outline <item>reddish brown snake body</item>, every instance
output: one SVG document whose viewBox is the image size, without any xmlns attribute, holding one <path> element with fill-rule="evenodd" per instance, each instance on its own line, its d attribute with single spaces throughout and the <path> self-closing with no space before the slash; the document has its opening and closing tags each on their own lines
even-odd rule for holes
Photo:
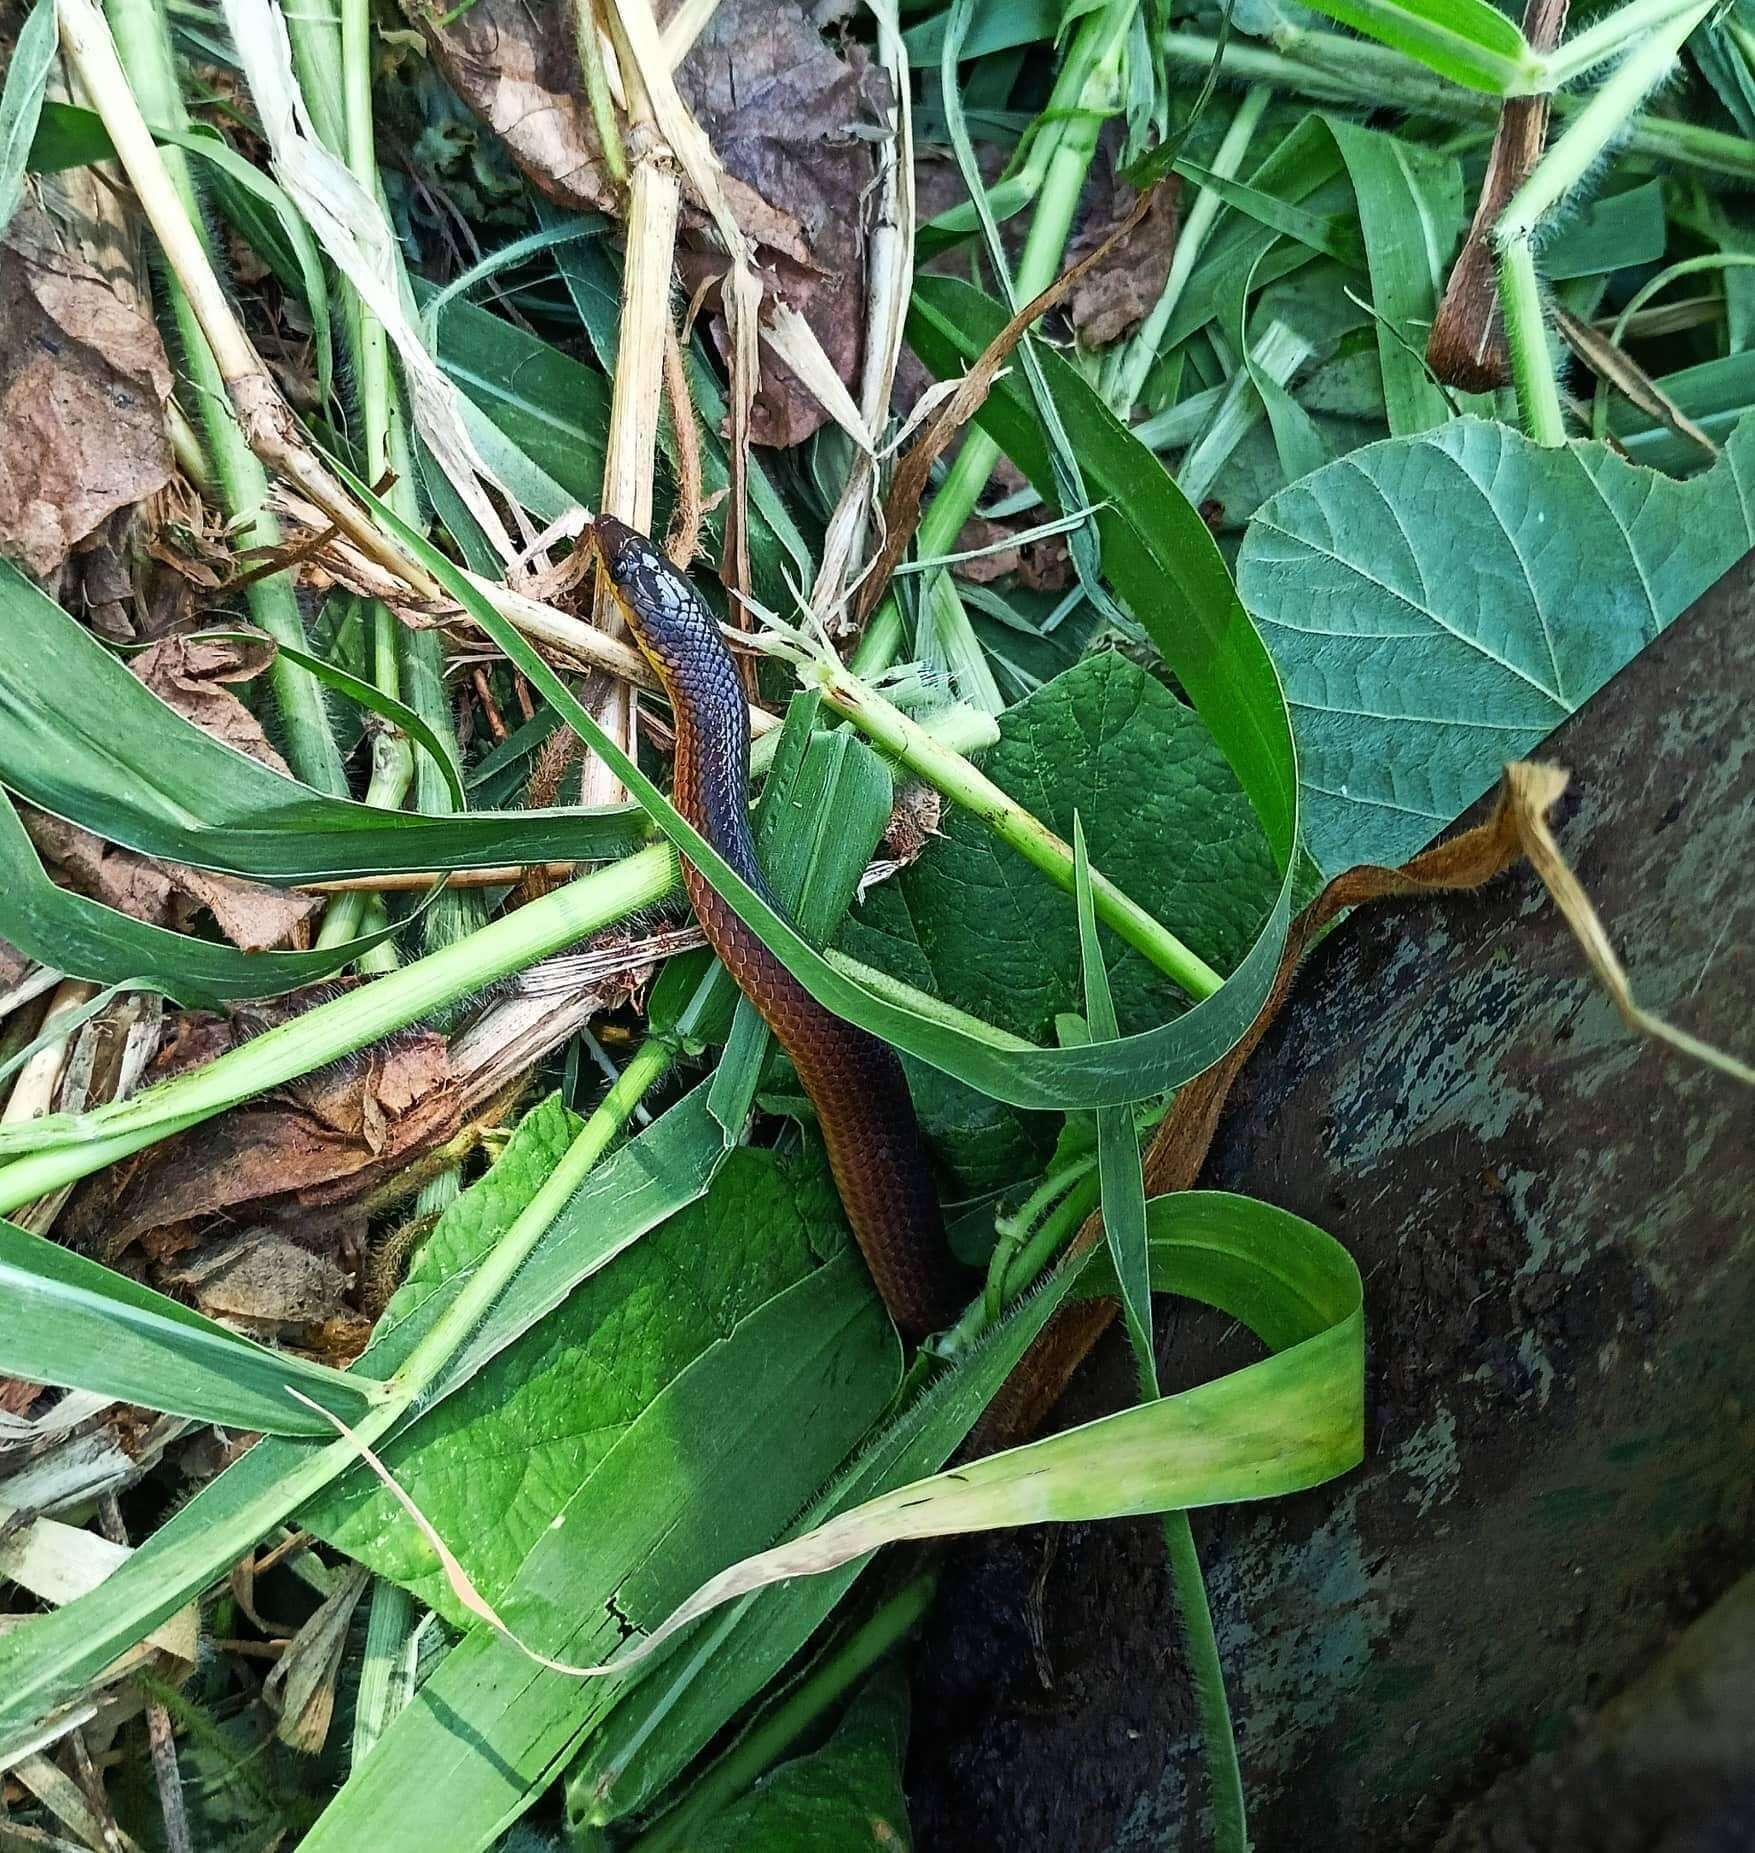
<svg viewBox="0 0 1755 1853">
<path fill-rule="evenodd" d="M 916 1339 L 950 1322 L 960 1302 L 927 1158 L 900 1064 L 886 1044 L 824 1009 L 684 858 L 686 888 L 707 940 L 786 1051 L 813 1106 L 842 1204 L 881 1297 L 902 1332 Z M 673 801 L 684 816 L 745 881 L 776 906 L 755 856 L 748 811 L 749 729 L 745 697 L 717 622 L 694 589 L 644 537 L 608 515 L 597 517 L 594 528 L 600 559 L 630 631 L 664 686 L 676 724 Z"/>
</svg>

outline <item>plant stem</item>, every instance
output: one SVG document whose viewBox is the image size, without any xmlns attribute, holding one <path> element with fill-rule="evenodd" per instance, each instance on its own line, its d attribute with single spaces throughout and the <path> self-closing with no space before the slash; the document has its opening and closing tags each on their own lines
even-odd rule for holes
<svg viewBox="0 0 1755 1853">
<path fill-rule="evenodd" d="M 1073 852 L 1062 839 L 974 767 L 839 664 L 820 664 L 815 675 L 828 705 L 848 719 L 890 755 L 977 818 L 1065 892 L 1074 892 Z M 1196 1000 L 1212 995 L 1224 982 L 1217 972 L 1107 878 L 1093 868 L 1090 878 L 1098 917 Z"/>
<path fill-rule="evenodd" d="M 593 0 L 575 0 L 573 9 L 577 52 L 593 120 L 607 171 L 616 187 L 625 187 L 628 180 L 628 167 L 604 65 Z"/>
<path fill-rule="evenodd" d="M 1502 248 L 1530 236 L 1550 210 L 1588 173 L 1609 143 L 1619 135 L 1646 95 L 1667 77 L 1685 41 L 1712 10 L 1717 0 L 1695 0 L 1687 9 L 1656 30 L 1626 58 L 1583 107 L 1514 196 L 1495 230 Z"/>
<path fill-rule="evenodd" d="M 1197 33 L 1171 32 L 1162 41 L 1167 59 L 1205 71 L 1218 56 L 1221 70 L 1232 78 L 1370 108 L 1388 107 L 1457 121 L 1493 123 L 1499 108 L 1498 99 L 1437 80 L 1410 58 L 1331 33 L 1307 30 L 1283 38 L 1280 50 L 1231 41 L 1222 50 L 1215 38 Z M 1741 137 L 1667 117 L 1643 114 L 1630 119 L 1621 145 L 1627 152 L 1688 166 L 1727 178 L 1755 182 L 1755 145 Z M 1588 105 L 1564 94 L 1554 97 L 1555 113 L 1573 117 Z"/>
<path fill-rule="evenodd" d="M 267 511 L 268 478 L 234 417 L 223 377 L 186 290 L 174 269 L 162 281 L 178 332 L 205 439 L 206 459 L 235 547 L 273 549 L 281 544 L 280 523 Z M 268 677 L 281 721 L 288 762 L 300 780 L 332 796 L 347 796 L 345 776 L 329 723 L 321 685 L 310 673 L 277 654 Z M 113 0 L 113 31 L 144 111 L 153 123 L 180 132 L 188 127 L 164 19 L 152 0 Z M 279 571 L 249 584 L 245 594 L 253 619 L 269 635 L 301 651 L 309 649 L 290 574 Z M 162 162 L 195 237 L 202 238 L 198 200 L 185 154 L 167 146 Z"/>
<path fill-rule="evenodd" d="M 383 978 L 313 1009 L 187 1075 L 77 1118 L 68 1142 L 32 1150 L 0 1168 L 0 1214 L 145 1146 L 385 1036 L 667 895 L 675 884 L 676 859 L 667 844 L 657 844 L 568 884 Z"/>
<path fill-rule="evenodd" d="M 1668 23 L 1678 15 L 1691 9 L 1696 0 L 1632 0 L 1632 3 L 1602 17 L 1545 58 L 1546 92 L 1562 89 L 1599 64 L 1613 58 L 1642 35 Z"/>
<path fill-rule="evenodd" d="M 742 1794 L 791 1747 L 805 1729 L 834 1704 L 911 1632 L 932 1604 L 939 1574 L 935 1564 L 915 1577 L 841 1641 L 690 1788 L 682 1800 L 632 1843 L 627 1853 L 676 1853 L 693 1845 L 702 1827 Z"/>
<path fill-rule="evenodd" d="M 1006 1286 L 1018 1250 L 1057 1201 L 1095 1169 L 1096 1159 L 1087 1155 L 1065 1169 L 1048 1174 L 1012 1216 L 996 1220 L 996 1242 L 989 1261 L 983 1301 L 983 1327 L 993 1324 L 1004 1307 Z"/>
<path fill-rule="evenodd" d="M 407 1407 L 429 1390 L 464 1340 L 468 1338 L 619 1133 L 639 1102 L 667 1069 L 674 1052 L 662 1038 L 649 1037 L 633 1056 L 548 1177 L 426 1335 L 416 1344 L 392 1380 Z"/>
<path fill-rule="evenodd" d="M 1191 278 L 1207 238 L 1223 207 L 1215 191 L 1202 187 L 1179 229 L 1172 261 L 1163 292 L 1127 346 L 1119 350 L 1114 379 L 1106 395 L 1113 409 L 1126 423 L 1142 391 L 1175 310 Z M 1210 167 L 1221 180 L 1235 178 L 1272 93 L 1267 85 L 1256 85 L 1246 92 Z"/>
<path fill-rule="evenodd" d="M 396 396 L 386 329 L 352 288 L 349 324 L 362 429 L 362 446 L 366 481 L 381 483 L 390 465 L 391 435 Z M 342 107 L 345 144 L 340 150 L 351 172 L 370 195 L 379 188 L 372 107 L 372 33 L 370 0 L 341 0 Z M 364 802 L 382 810 L 401 809 L 416 772 L 412 745 L 399 731 L 381 726 L 373 731 L 372 769 Z M 382 600 L 369 603 L 373 645 L 373 679 L 380 692 L 401 700 L 401 626 Z M 344 895 L 329 905 L 317 941 L 319 947 L 339 946 L 357 934 L 367 902 L 364 896 Z M 399 477 L 394 505 L 403 519 L 419 519 L 411 484 Z"/>
<path fill-rule="evenodd" d="M 1554 448 L 1564 444 L 1566 435 L 1547 336 L 1546 324 L 1530 239 L 1526 234 L 1502 247 L 1499 262 L 1499 288 L 1505 332 L 1519 412 L 1526 433 L 1534 442 Z"/>
</svg>

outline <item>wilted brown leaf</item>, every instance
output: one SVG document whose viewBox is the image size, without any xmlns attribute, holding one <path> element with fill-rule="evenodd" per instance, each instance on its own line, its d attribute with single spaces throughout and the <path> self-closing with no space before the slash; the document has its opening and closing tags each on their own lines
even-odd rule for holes
<svg viewBox="0 0 1755 1853">
<path fill-rule="evenodd" d="M 1158 189 L 1143 220 L 1127 232 L 1078 282 L 1068 299 L 1068 314 L 1084 345 L 1101 348 L 1134 328 L 1161 296 L 1174 252 L 1178 219 L 1175 179 Z M 1099 246 L 1132 212 L 1139 195 L 1116 177 L 1109 158 L 1098 163 L 1087 191 L 1080 227 L 1067 247 L 1067 261 L 1074 262 Z M 1105 158 L 1111 153 L 1106 137 Z"/>
<path fill-rule="evenodd" d="M 320 1325 L 343 1312 L 350 1282 L 346 1271 L 329 1255 L 314 1252 L 272 1228 L 256 1228 L 200 1243 L 159 1274 L 160 1283 L 188 1295 L 205 1313 L 247 1325 L 258 1337 L 296 1335 L 308 1327 Z"/>
<path fill-rule="evenodd" d="M 114 511 L 157 492 L 171 475 L 172 459 L 163 416 L 172 377 L 156 327 L 142 305 L 89 264 L 41 212 L 29 205 L 21 210 L 0 245 L 0 548 L 37 577 L 50 573 Z"/>
<path fill-rule="evenodd" d="M 285 1090 L 213 1119 L 107 1173 L 77 1199 L 68 1228 L 78 1238 L 98 1243 L 111 1259 L 132 1243 L 152 1237 L 161 1255 L 175 1251 L 186 1240 L 179 1227 L 221 1213 L 235 1220 L 254 1204 L 267 1217 L 352 1202 L 406 1169 L 415 1158 L 454 1137 L 461 1122 L 461 1096 L 442 1035 L 418 1031 L 375 1047 L 336 1069 L 305 1077 Z M 216 1053 L 237 1038 L 236 1027 L 196 1017 L 158 1059 L 153 1080 Z M 296 1231 L 301 1236 L 317 1225 L 301 1214 Z M 168 1243 L 156 1232 L 173 1231 Z"/>
<path fill-rule="evenodd" d="M 247 681 L 261 673 L 273 655 L 273 644 L 265 636 L 257 643 L 172 636 L 133 656 L 129 666 L 136 677 L 181 716 L 212 736 L 280 772 L 289 771 L 284 760 L 269 741 L 259 721 L 226 685 Z"/>
<path fill-rule="evenodd" d="M 843 58 L 825 41 L 797 0 L 724 0 L 677 72 L 678 91 L 708 136 L 726 172 L 726 195 L 739 225 L 757 246 L 773 288 L 808 320 L 844 383 L 855 380 L 863 335 L 864 197 L 875 169 L 865 136 L 882 121 L 887 79 L 855 46 Z M 517 0 L 478 0 L 467 9 L 410 8 L 425 30 L 440 66 L 465 102 L 495 130 L 533 183 L 565 206 L 617 213 L 622 205 L 603 164 L 579 74 L 568 7 L 529 8 Z M 752 427 L 755 442 L 770 445 L 796 444 L 826 421 L 824 408 L 765 350 Z M 687 217 L 679 263 L 687 287 L 721 274 L 725 264 L 697 211 Z"/>
<path fill-rule="evenodd" d="M 268 950 L 285 945 L 298 927 L 324 904 L 322 897 L 279 890 L 226 874 L 155 860 L 109 843 L 65 820 L 22 806 L 19 811 L 34 845 L 69 887 L 137 919 L 179 931 L 187 929 L 200 908 L 209 911 L 225 936 L 245 951 Z"/>
</svg>

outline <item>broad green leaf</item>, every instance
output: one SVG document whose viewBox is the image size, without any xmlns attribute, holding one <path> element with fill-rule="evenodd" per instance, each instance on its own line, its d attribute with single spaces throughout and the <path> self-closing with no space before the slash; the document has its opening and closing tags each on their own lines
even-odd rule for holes
<svg viewBox="0 0 1755 1853">
<path fill-rule="evenodd" d="M 93 110 L 45 99 L 41 106 L 26 166 L 29 173 L 52 173 L 113 158 L 115 152 L 100 117 Z"/>
<path fill-rule="evenodd" d="M 1105 652 L 1063 673 L 1000 717 L 1001 740 L 982 760 L 986 775 L 1064 837 L 1071 837 L 1075 813 L 1083 819 L 1093 861 L 1221 972 L 1237 965 L 1273 904 L 1277 883 L 1272 856 L 1241 791 L 1203 722 L 1162 685 L 1119 654 Z M 916 863 L 876 889 L 851 913 L 839 943 L 853 955 L 1032 1041 L 1051 1041 L 1057 1016 L 1080 1005 L 1078 922 L 1063 893 L 1005 849 L 975 818 L 946 806 L 941 831 Z M 910 1064 L 910 1079 L 934 1142 L 968 1192 L 1011 1181 L 1038 1167 L 1053 1127 L 1026 1120 L 926 1067 Z M 1183 1010 L 1186 1002 L 1148 961 L 1102 932 L 1121 1027 L 1134 1031 Z"/>
<path fill-rule="evenodd" d="M 51 1241 L 0 1220 L 0 1373 L 100 1394 L 216 1424 L 288 1435 L 333 1434 L 332 1425 L 288 1394 L 289 1387 L 351 1421 L 379 1399 L 372 1384 L 255 1343 L 180 1303 Z"/>
<path fill-rule="evenodd" d="M 783 1763 L 747 1795 L 695 1829 L 688 1853 L 840 1853 L 909 1853 L 912 1843 L 902 1776 L 908 1736 L 909 1692 L 905 1668 L 893 1663 L 866 1683 L 821 1749 Z"/>
<path fill-rule="evenodd" d="M 886 1492 L 785 1543 L 720 1572 L 614 1663 L 619 1672 L 664 1649 L 676 1631 L 728 1602 L 798 1576 L 817 1576 L 861 1561 L 882 1544 L 1041 1523 L 1132 1516 L 1281 1495 L 1319 1485 L 1363 1459 L 1364 1369 L 1362 1289 L 1352 1258 L 1322 1230 L 1269 1205 L 1223 1192 L 1189 1192 L 1153 1199 L 1148 1208 L 1153 1287 L 1203 1301 L 1249 1326 L 1274 1355 L 1216 1380 Z M 1106 1251 L 1082 1284 L 1086 1291 L 1116 1291 Z"/>
<path fill-rule="evenodd" d="M 1542 64 L 1512 20 L 1485 0 L 1308 0 L 1314 8 L 1367 36 L 1410 56 L 1439 75 L 1469 88 L 1503 96 L 1527 93 L 1542 81 Z"/>
<path fill-rule="evenodd" d="M 568 1782 L 570 1811 L 576 1820 L 603 1825 L 644 1807 L 687 1765 L 718 1729 L 804 1646 L 860 1573 L 857 1565 L 760 1592 L 749 1602 L 728 1610 L 674 1655 L 614 1682 L 614 1706 L 589 1738 Z M 854 1462 L 786 1534 L 794 1538 L 824 1519 L 940 1466 L 966 1438 L 981 1414 L 1073 1285 L 1073 1274 L 1064 1270 L 1054 1275 L 933 1380 L 898 1416 L 861 1448 Z"/>
<path fill-rule="evenodd" d="M 1252 521 L 1239 558 L 1240 585 L 1276 654 L 1297 712 L 1310 850 L 1330 872 L 1359 862 L 1402 863 L 1494 783 L 1504 762 L 1526 754 L 1755 544 L 1755 424 L 1742 423 L 1708 473 L 1681 484 L 1619 459 L 1606 446 L 1582 441 L 1545 449 L 1504 426 L 1467 418 L 1416 438 L 1386 440 L 1333 463 L 1275 495 Z"/>
<path fill-rule="evenodd" d="M 94 1674 L 220 1577 L 253 1544 L 344 1474 L 362 1472 L 352 1445 L 271 1438 L 260 1442 L 172 1514 L 98 1590 L 0 1636 L 0 1732 L 20 1729 L 80 1689 Z M 725 1152 L 722 1140 L 705 1107 L 705 1087 L 696 1089 L 601 1163 L 551 1226 L 515 1278 L 435 1383 L 430 1399 L 406 1419 L 409 1426 L 554 1308 L 605 1262 L 704 1191 Z M 566 1120 L 552 1113 L 539 1120 L 528 1116 L 499 1162 L 449 1207 L 429 1240 L 477 1250 L 504 1235 L 550 1173 L 565 1141 Z M 400 1289 L 354 1371 L 365 1379 L 388 1378 L 443 1315 L 471 1272 L 465 1269 Z"/>
<path fill-rule="evenodd" d="M 537 1538 L 496 1607 L 518 1636 L 549 1655 L 576 1662 L 609 1652 L 630 1630 L 647 1627 L 709 1566 L 723 1564 L 752 1541 L 772 1536 L 856 1441 L 893 1392 L 899 1362 L 895 1337 L 858 1258 L 848 1251 L 765 1303 L 661 1389 Z M 522 1813 L 614 1696 L 606 1682 L 572 1680 L 542 1669 L 493 1631 L 479 1627 L 452 1651 L 354 1774 L 303 1844 L 303 1853 L 334 1853 L 370 1844 L 377 1853 L 476 1853 Z"/>
<path fill-rule="evenodd" d="M 1663 183 L 1656 179 L 1594 201 L 1577 217 L 1541 244 L 1541 273 L 1548 283 L 1659 263 L 1666 252 L 1668 229 L 1663 200 Z"/>
<path fill-rule="evenodd" d="M 0 613 L 8 643 L 0 658 L 0 782 L 38 806 L 143 854 L 271 881 L 306 881 L 377 872 L 610 856 L 625 850 L 642 829 L 633 807 L 485 813 L 449 817 L 390 811 L 325 796 L 221 742 L 174 712 L 93 637 L 8 563 L 0 561 Z"/>
<path fill-rule="evenodd" d="M 0 95 L 0 234 L 6 230 L 23 195 L 24 176 L 40 118 L 46 81 L 56 56 L 58 42 L 54 0 L 36 0 L 16 38 Z"/>
<path fill-rule="evenodd" d="M 741 1150 L 730 1153 L 704 1198 L 681 1211 L 589 1281 L 423 1420 L 406 1438 L 380 1451 L 388 1467 L 448 1541 L 488 1600 L 497 1602 L 536 1539 L 664 1385 L 765 1301 L 799 1279 L 843 1239 L 838 1201 L 821 1165 L 803 1160 L 788 1167 L 769 1151 Z M 398 1503 L 375 1480 L 359 1475 L 302 1512 L 300 1522 L 464 1627 L 470 1619 L 452 1595 L 434 1553 Z M 465 1247 L 452 1238 L 428 1243 L 407 1287 L 420 1292 L 472 1262 L 487 1240 Z M 540 1113 L 562 1114 L 556 1102 Z"/>
<path fill-rule="evenodd" d="M 1065 0 L 977 0 L 961 50 L 962 58 L 972 60 L 994 52 L 1056 39 L 1068 10 Z M 947 32 L 948 10 L 943 8 L 903 33 L 903 42 L 911 63 L 918 68 L 938 63 Z"/>
</svg>

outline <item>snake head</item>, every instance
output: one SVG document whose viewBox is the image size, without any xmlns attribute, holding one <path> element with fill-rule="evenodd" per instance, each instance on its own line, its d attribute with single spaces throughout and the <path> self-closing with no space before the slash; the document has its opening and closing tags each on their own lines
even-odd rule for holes
<svg viewBox="0 0 1755 1853">
<path fill-rule="evenodd" d="M 616 600 L 638 645 L 661 669 L 723 646 L 714 617 L 690 583 L 646 537 L 609 514 L 599 514 L 593 524 L 597 550 Z"/>
</svg>

